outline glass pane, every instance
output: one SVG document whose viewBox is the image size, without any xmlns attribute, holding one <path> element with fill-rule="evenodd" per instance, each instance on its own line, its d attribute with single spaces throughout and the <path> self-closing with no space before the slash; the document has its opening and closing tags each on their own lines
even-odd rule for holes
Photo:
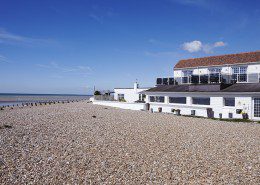
<svg viewBox="0 0 260 185">
<path fill-rule="evenodd" d="M 204 105 L 210 105 L 210 98 L 192 98 L 193 102 L 193 104 Z"/>
<path fill-rule="evenodd" d="M 163 78 L 163 85 L 168 85 L 168 78 Z"/>
<path fill-rule="evenodd" d="M 224 98 L 224 105 L 227 106 L 235 106 L 235 98 Z"/>
<path fill-rule="evenodd" d="M 244 74 L 247 73 L 247 67 L 240 67 L 240 74 Z"/>
<path fill-rule="evenodd" d="M 150 96 L 150 102 L 155 102 L 155 97 L 154 96 Z"/>
<path fill-rule="evenodd" d="M 186 97 L 169 97 L 169 102 L 172 103 L 185 104 L 186 104 Z"/>
<path fill-rule="evenodd" d="M 169 78 L 169 85 L 174 85 L 174 78 Z"/>
<path fill-rule="evenodd" d="M 162 81 L 163 83 L 162 78 L 157 78 L 156 84 L 158 85 L 162 85 Z"/>
</svg>

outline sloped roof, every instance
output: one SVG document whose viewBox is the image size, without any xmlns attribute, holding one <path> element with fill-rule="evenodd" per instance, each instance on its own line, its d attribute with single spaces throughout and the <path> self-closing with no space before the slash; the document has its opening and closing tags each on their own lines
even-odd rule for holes
<svg viewBox="0 0 260 185">
<path fill-rule="evenodd" d="M 144 92 L 218 92 L 225 88 L 226 88 L 231 85 L 225 84 L 194 84 L 190 85 L 184 84 L 186 85 L 161 85 L 147 90 Z"/>
<path fill-rule="evenodd" d="M 260 83 L 251 83 L 253 84 L 247 83 L 237 83 L 232 85 L 228 84 L 207 84 L 187 85 L 163 85 L 152 88 L 145 91 L 142 93 L 149 92 L 260 92 Z"/>
<path fill-rule="evenodd" d="M 222 92 L 260 92 L 260 83 L 254 83 L 250 84 L 242 83 L 238 83 L 234 84 L 232 86 L 228 87 L 227 88 L 222 90 Z"/>
<path fill-rule="evenodd" d="M 175 69 L 188 68 L 202 67 L 213 66 L 229 65 L 236 64 L 243 64 L 256 62 L 260 62 L 260 50 L 253 52 L 248 52 L 235 54 L 231 54 L 216 56 L 205 57 L 201 58 L 197 58 L 181 60 L 175 65 Z"/>
</svg>

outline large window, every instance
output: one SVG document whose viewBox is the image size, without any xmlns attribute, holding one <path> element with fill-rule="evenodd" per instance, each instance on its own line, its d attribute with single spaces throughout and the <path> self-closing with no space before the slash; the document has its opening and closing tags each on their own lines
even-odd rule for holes
<svg viewBox="0 0 260 185">
<path fill-rule="evenodd" d="M 232 67 L 232 74 L 233 72 L 232 79 L 236 82 L 247 82 L 247 67 L 245 66 L 235 66 L 237 67 Z"/>
<path fill-rule="evenodd" d="M 150 96 L 150 102 L 157 102 L 164 103 L 165 97 L 163 96 Z"/>
<path fill-rule="evenodd" d="M 193 97 L 192 99 L 192 103 L 198 105 L 210 105 L 210 98 L 198 97 Z"/>
<path fill-rule="evenodd" d="M 221 72 L 222 68 L 209 68 L 208 71 L 209 71 L 210 83 L 220 83 L 221 81 Z"/>
<path fill-rule="evenodd" d="M 229 106 L 234 107 L 235 105 L 235 98 L 224 98 L 224 104 L 225 106 Z"/>
<path fill-rule="evenodd" d="M 169 97 L 169 103 L 185 104 L 186 104 L 186 97 Z"/>
<path fill-rule="evenodd" d="M 192 70 L 184 70 L 183 72 L 182 70 L 182 75 L 183 75 L 182 79 L 182 83 L 190 83 L 191 79 L 191 74 L 192 76 L 193 72 Z"/>
</svg>

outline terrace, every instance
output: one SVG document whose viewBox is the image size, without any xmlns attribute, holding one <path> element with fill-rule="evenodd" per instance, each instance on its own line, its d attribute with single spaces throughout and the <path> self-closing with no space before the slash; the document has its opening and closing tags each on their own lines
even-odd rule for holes
<svg viewBox="0 0 260 185">
<path fill-rule="evenodd" d="M 252 73 L 236 74 L 218 73 L 214 73 L 216 74 L 211 74 L 193 75 L 195 74 L 186 75 L 182 77 L 178 77 L 172 78 L 174 77 L 166 78 L 157 78 L 156 83 L 156 85 L 172 85 L 191 84 L 204 84 L 221 83 L 226 84 L 245 83 L 260 83 L 260 73 Z"/>
</svg>

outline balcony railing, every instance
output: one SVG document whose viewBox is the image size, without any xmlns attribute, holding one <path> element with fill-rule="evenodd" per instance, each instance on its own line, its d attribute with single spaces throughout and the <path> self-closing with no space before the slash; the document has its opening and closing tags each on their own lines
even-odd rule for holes
<svg viewBox="0 0 260 185">
<path fill-rule="evenodd" d="M 202 84 L 221 83 L 227 84 L 242 83 L 260 83 L 260 73 L 237 74 L 223 74 L 225 73 L 220 74 L 216 73 L 218 74 L 198 75 L 192 75 L 184 77 L 168 78 L 157 78 L 156 83 L 158 85 L 171 85 L 190 84 Z"/>
</svg>

